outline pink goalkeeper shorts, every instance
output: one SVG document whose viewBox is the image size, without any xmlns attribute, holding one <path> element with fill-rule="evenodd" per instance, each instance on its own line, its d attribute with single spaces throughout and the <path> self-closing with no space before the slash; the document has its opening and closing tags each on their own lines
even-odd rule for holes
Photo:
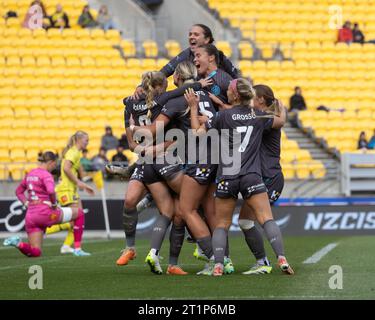
<svg viewBox="0 0 375 320">
<path fill-rule="evenodd" d="M 47 205 L 43 204 L 39 204 L 37 205 L 31 205 L 28 209 L 26 215 L 25 223 L 26 225 L 25 229 L 28 234 L 35 232 L 45 232 L 46 228 L 56 224 L 60 224 L 62 214 L 62 210 L 58 208 L 54 210 Z"/>
</svg>

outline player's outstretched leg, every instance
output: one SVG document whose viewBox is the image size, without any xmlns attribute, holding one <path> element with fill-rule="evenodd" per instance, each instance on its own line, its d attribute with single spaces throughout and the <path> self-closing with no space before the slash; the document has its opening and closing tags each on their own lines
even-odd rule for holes
<svg viewBox="0 0 375 320">
<path fill-rule="evenodd" d="M 12 246 L 16 248 L 22 253 L 28 257 L 39 257 L 42 253 L 40 248 L 31 246 L 29 243 L 25 242 L 21 242 L 21 241 L 20 237 L 16 236 L 11 236 L 13 237 L 6 238 L 3 243 L 4 246 Z M 41 235 L 42 237 L 42 232 Z"/>
</svg>

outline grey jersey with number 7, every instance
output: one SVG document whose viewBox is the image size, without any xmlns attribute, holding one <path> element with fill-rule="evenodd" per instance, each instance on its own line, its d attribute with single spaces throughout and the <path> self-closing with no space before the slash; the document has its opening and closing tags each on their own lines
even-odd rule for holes
<svg viewBox="0 0 375 320">
<path fill-rule="evenodd" d="M 272 127 L 273 122 L 273 118 L 259 118 L 266 114 L 245 106 L 234 106 L 233 108 L 220 111 L 211 120 L 207 122 L 206 126 L 209 130 L 213 128 L 217 129 L 220 135 L 220 162 L 218 170 L 218 178 L 229 179 L 235 179 L 249 173 L 256 173 L 261 175 L 260 152 L 259 152 L 262 139 L 263 131 L 268 128 Z"/>
</svg>

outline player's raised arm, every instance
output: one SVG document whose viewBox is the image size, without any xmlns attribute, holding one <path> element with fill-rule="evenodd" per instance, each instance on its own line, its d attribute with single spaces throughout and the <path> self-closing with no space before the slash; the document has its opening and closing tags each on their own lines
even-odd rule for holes
<svg viewBox="0 0 375 320">
<path fill-rule="evenodd" d="M 197 135 L 205 134 L 206 132 L 205 124 L 201 124 L 199 120 L 198 111 L 199 98 L 192 89 L 188 89 L 185 93 L 184 95 L 185 99 L 187 102 L 190 109 L 191 119 L 191 127 L 194 134 Z"/>
<path fill-rule="evenodd" d="M 272 127 L 272 128 L 277 129 L 283 127 L 286 122 L 286 109 L 285 107 L 280 100 L 276 100 L 274 104 L 275 110 L 275 114 L 274 121 Z"/>
</svg>

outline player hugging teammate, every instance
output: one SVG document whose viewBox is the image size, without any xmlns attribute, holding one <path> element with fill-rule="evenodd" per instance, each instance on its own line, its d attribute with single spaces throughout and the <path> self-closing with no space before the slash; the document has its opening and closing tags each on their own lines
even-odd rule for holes
<svg viewBox="0 0 375 320">
<path fill-rule="evenodd" d="M 170 256 L 167 274 L 186 275 L 177 262 L 185 234 L 185 226 L 200 248 L 196 256 L 207 261 L 206 267 L 197 274 L 221 276 L 235 271 L 229 256 L 228 233 L 239 192 L 244 199 L 239 222 L 247 243 L 256 260 L 256 264 L 243 274 L 255 274 L 270 273 L 272 269 L 265 253 L 261 232 L 255 227 L 255 220 L 261 226 L 275 253 L 280 269 L 289 275 L 294 273 L 285 257 L 282 236 L 279 228 L 273 219 L 270 203 L 276 201 L 282 190 L 284 181 L 280 165 L 280 134 L 286 118 L 286 109 L 274 96 L 271 88 L 264 85 L 251 86 L 247 80 L 241 78 L 231 62 L 212 44 L 213 38 L 210 29 L 203 25 L 194 25 L 189 32 L 189 47 L 158 72 L 149 72 L 144 75 L 142 83 L 133 96 L 125 99 L 125 124 L 130 147 L 139 154 L 141 160 L 138 164 L 128 188 L 127 194 L 137 194 L 135 204 L 147 191 L 151 192 L 160 213 L 153 229 L 149 254 L 145 258 L 153 273 L 162 274 L 159 252 L 168 227 L 172 224 L 170 236 Z M 127 245 L 122 256 L 127 263 L 136 256 L 134 242 L 138 212 L 134 211 L 124 215 L 124 229 L 127 239 Z M 235 159 L 232 170 L 228 167 L 221 150 L 218 162 L 211 162 L 210 150 L 216 134 L 218 146 L 226 142 Z M 172 75 L 177 89 L 166 93 L 167 82 L 165 77 Z M 198 141 L 208 134 L 206 151 L 202 156 Z M 167 137 L 169 131 L 179 129 L 184 139 Z M 192 133 L 196 134 L 194 147 L 188 143 Z M 177 152 L 183 143 L 184 154 Z M 164 139 L 160 139 L 160 127 L 163 131 Z M 151 137 L 151 142 L 145 143 L 145 137 Z M 191 161 L 192 148 L 196 157 Z M 176 159 L 174 163 L 169 163 L 171 158 Z M 138 184 L 131 182 L 137 177 Z"/>
</svg>

